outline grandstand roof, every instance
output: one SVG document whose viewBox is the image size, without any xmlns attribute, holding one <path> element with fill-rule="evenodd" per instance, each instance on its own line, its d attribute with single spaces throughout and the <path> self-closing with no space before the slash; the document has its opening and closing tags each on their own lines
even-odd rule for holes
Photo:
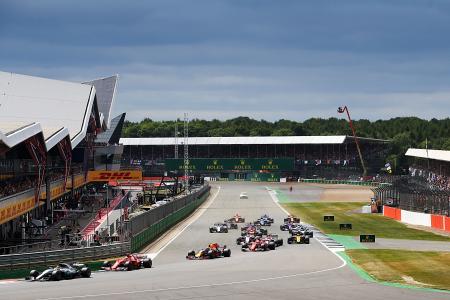
<svg viewBox="0 0 450 300">
<path fill-rule="evenodd" d="M 126 113 L 122 113 L 111 120 L 110 127 L 106 130 L 103 132 L 98 134 L 95 141 L 96 143 L 107 144 L 115 144 L 119 143 L 119 141 L 123 126 L 125 118 Z"/>
<path fill-rule="evenodd" d="M 190 137 L 188 140 L 189 145 L 247 145 L 256 144 L 260 145 L 269 144 L 343 144 L 347 138 L 353 138 L 346 136 L 262 136 L 258 137 L 254 136 L 248 137 Z M 120 143 L 126 146 L 129 145 L 175 145 L 175 138 L 121 138 Z M 184 143 L 184 138 L 180 137 L 178 141 L 179 146 Z M 383 140 L 366 139 L 366 140 L 381 141 Z"/>
<path fill-rule="evenodd" d="M 90 113 L 94 111 L 97 120 L 99 120 L 96 98 L 96 89 L 91 85 L 49 79 L 4 72 L 0 72 L 0 142 L 10 148 L 39 133 L 43 136 L 48 151 L 65 137 L 69 135 L 73 149 L 85 137 L 89 122 Z"/>
<path fill-rule="evenodd" d="M 116 88 L 118 76 L 116 75 L 110 77 L 93 80 L 83 84 L 93 85 L 95 87 L 99 112 L 100 112 L 103 117 L 102 124 L 103 122 L 108 129 L 110 127 L 112 106 L 114 102 Z"/>
<path fill-rule="evenodd" d="M 411 149 L 408 149 L 405 155 L 408 156 L 422 158 L 437 160 L 443 161 L 450 162 L 450 151 L 441 150 L 423 149 L 409 148 Z"/>
</svg>

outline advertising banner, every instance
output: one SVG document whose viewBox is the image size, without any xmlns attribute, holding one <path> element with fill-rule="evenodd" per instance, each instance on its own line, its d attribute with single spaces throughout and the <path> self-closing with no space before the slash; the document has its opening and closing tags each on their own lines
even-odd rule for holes
<svg viewBox="0 0 450 300">
<path fill-rule="evenodd" d="M 108 182 L 112 180 L 135 180 L 139 181 L 142 180 L 142 171 L 138 170 L 134 170 L 122 171 L 118 170 L 120 171 L 89 171 L 88 174 L 88 181 L 91 182 Z"/>
<path fill-rule="evenodd" d="M 190 159 L 188 165 L 188 170 L 191 172 L 210 172 L 233 171 L 266 171 L 270 172 L 283 171 L 292 171 L 294 167 L 294 158 L 242 158 L 240 159 Z M 165 159 L 165 165 L 166 171 L 180 171 L 184 170 L 184 159 Z"/>
</svg>

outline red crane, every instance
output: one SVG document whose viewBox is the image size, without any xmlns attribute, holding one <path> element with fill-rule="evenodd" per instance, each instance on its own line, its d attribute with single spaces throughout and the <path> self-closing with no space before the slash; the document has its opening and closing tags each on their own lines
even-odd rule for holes
<svg viewBox="0 0 450 300">
<path fill-rule="evenodd" d="M 346 112 L 348 117 L 349 123 L 350 126 L 352 131 L 355 142 L 359 155 L 360 160 L 363 170 L 363 175 L 364 177 L 367 176 L 367 171 L 363 158 L 360 147 L 358 138 L 357 138 L 355 129 L 348 109 L 347 106 L 343 106 L 345 107 L 339 107 L 337 111 L 339 112 L 337 113 L 342 113 Z"/>
</svg>

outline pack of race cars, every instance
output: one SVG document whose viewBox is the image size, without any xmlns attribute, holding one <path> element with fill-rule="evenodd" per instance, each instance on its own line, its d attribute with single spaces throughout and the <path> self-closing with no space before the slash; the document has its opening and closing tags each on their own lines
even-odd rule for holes
<svg viewBox="0 0 450 300">
<path fill-rule="evenodd" d="M 236 240 L 236 244 L 241 246 L 241 250 L 245 252 L 253 252 L 274 250 L 278 247 L 283 245 L 283 239 L 276 234 L 270 234 L 267 228 L 274 223 L 274 219 L 266 214 L 252 222 L 241 225 L 241 235 Z M 300 219 L 293 216 L 288 216 L 280 226 L 280 230 L 287 231 L 292 235 L 287 240 L 287 244 L 309 244 L 312 237 L 313 239 L 313 231 L 307 226 L 300 223 Z M 238 223 L 245 223 L 245 219 L 238 214 L 224 221 L 223 223 L 216 223 L 210 227 L 210 233 L 228 233 L 228 229 L 238 229 Z M 232 252 L 225 246 L 228 255 L 210 255 L 211 249 L 211 245 L 217 245 L 214 249 L 217 248 L 220 254 L 220 248 L 217 244 L 210 244 L 208 247 L 197 252 L 190 251 L 187 256 L 188 259 L 198 259 L 222 257 L 229 257 Z"/>
<path fill-rule="evenodd" d="M 231 230 L 238 230 L 238 224 L 242 224 L 240 230 L 240 235 L 236 240 L 236 244 L 241 246 L 242 252 L 255 252 L 275 250 L 278 247 L 283 246 L 284 242 L 282 238 L 277 234 L 270 233 L 268 229 L 274 222 L 274 219 L 265 214 L 253 222 L 245 223 L 245 219 L 238 214 L 231 218 L 224 220 L 224 222 L 216 223 L 209 228 L 210 233 L 227 233 Z M 84 278 L 89 278 L 91 275 L 91 269 L 84 264 L 78 263 L 69 264 L 65 263 L 60 263 L 54 267 L 50 267 L 41 273 L 35 270 L 31 271 L 30 276 L 26 278 L 33 281 L 57 281 L 65 279 Z M 152 267 L 152 260 L 147 254 L 129 254 L 114 261 L 106 261 L 101 269 L 105 271 L 128 271 Z M 299 219 L 292 216 L 284 219 L 284 223 L 280 227 L 280 231 L 287 231 L 291 234 L 287 239 L 287 244 L 309 244 L 312 237 L 313 239 L 313 231 L 306 224 L 301 224 Z M 231 256 L 231 250 L 226 246 L 221 246 L 217 243 L 211 243 L 206 247 L 197 251 L 191 250 L 186 254 L 186 259 L 191 260 L 197 260 L 221 258 L 226 258 Z"/>
</svg>

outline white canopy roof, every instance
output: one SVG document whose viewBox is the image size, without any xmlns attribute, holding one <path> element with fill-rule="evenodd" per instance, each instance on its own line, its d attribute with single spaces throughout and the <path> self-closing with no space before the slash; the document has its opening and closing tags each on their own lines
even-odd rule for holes
<svg viewBox="0 0 450 300">
<path fill-rule="evenodd" d="M 251 137 L 192 137 L 188 138 L 189 145 L 247 145 L 255 144 L 253 145 L 276 144 L 343 144 L 347 136 L 267 136 L 257 137 L 253 136 Z M 121 138 L 120 143 L 126 146 L 129 145 L 175 145 L 175 138 Z M 178 144 L 183 144 L 185 138 L 179 137 L 178 140 Z"/>
<path fill-rule="evenodd" d="M 97 102 L 99 111 L 103 118 L 101 123 L 105 122 L 106 127 L 109 128 L 111 120 L 111 113 L 114 102 L 117 83 L 118 75 L 115 75 L 110 77 L 98 79 L 89 82 L 85 82 L 85 84 L 92 85 L 95 87 L 96 91 Z"/>
<path fill-rule="evenodd" d="M 69 135 L 73 149 L 85 136 L 95 99 L 96 92 L 93 86 L 79 83 L 75 83 L 4 72 L 0 72 L 0 141 L 10 148 L 41 131 L 48 151 L 65 137 Z"/>
<path fill-rule="evenodd" d="M 450 151 L 441 150 L 423 149 L 409 148 L 411 149 L 408 149 L 405 155 L 408 156 L 422 158 L 437 160 L 450 162 Z"/>
</svg>

